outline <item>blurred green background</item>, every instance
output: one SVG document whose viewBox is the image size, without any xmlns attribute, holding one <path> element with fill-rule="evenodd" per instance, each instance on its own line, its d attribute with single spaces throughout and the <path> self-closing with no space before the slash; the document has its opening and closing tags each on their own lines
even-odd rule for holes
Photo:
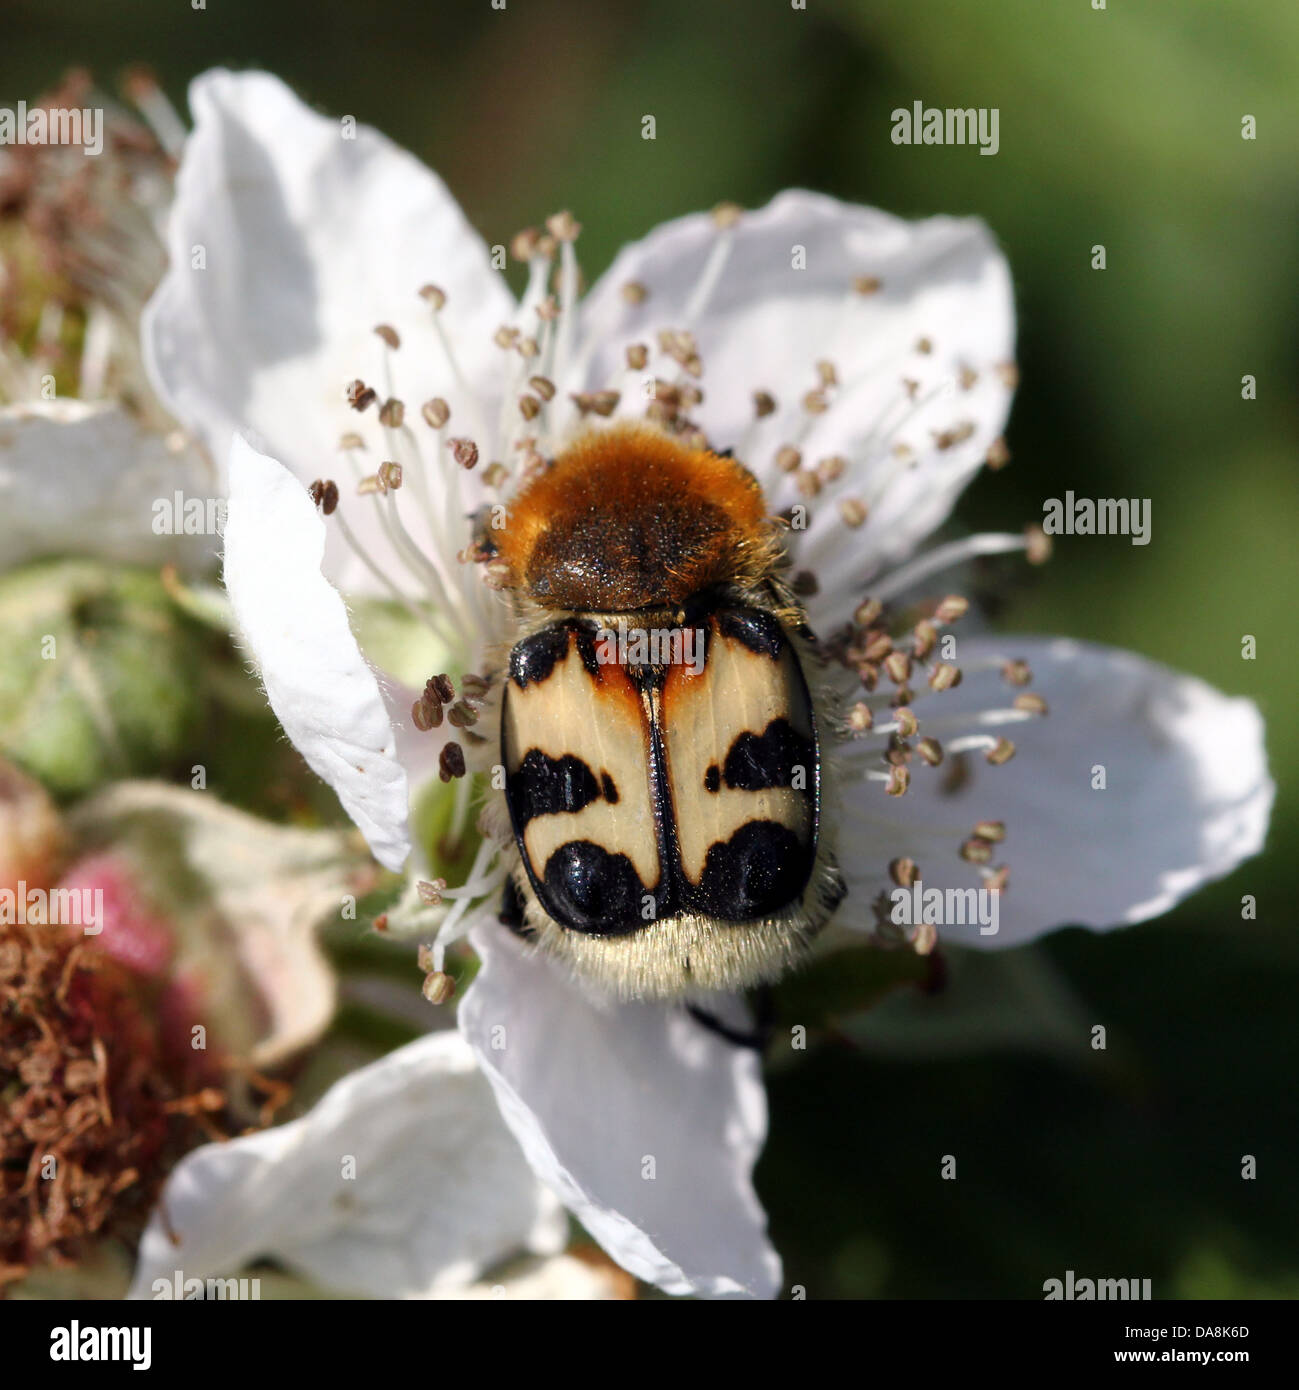
<svg viewBox="0 0 1299 1390">
<path fill-rule="evenodd" d="M 588 275 L 662 219 L 729 199 L 756 206 L 785 186 L 804 185 L 906 214 L 980 214 L 1004 244 L 1017 282 L 1022 378 L 1009 433 L 1014 464 L 974 485 L 960 513 L 966 523 L 1013 529 L 1061 492 L 1153 498 L 1153 543 L 1142 549 L 1119 537 L 1069 545 L 999 617 L 1008 629 L 1057 631 L 1135 648 L 1261 703 L 1280 792 L 1268 853 L 1160 922 L 1106 938 L 1065 930 L 1040 947 L 974 962 L 954 976 L 953 1000 L 877 1027 L 848 1020 L 771 1074 L 772 1139 L 757 1176 L 791 1283 L 813 1296 L 1040 1296 L 1043 1279 L 1077 1274 L 1152 1278 L 1156 1297 L 1299 1296 L 1299 1127 L 1296 1123 L 1296 801 L 1289 787 L 1299 752 L 1293 697 L 1299 437 L 1299 7 L 1287 0 L 1230 6 L 1207 0 L 986 0 L 751 0 L 526 0 L 346 5 L 256 0 L 135 0 L 128 6 L 57 0 L 6 0 L 0 101 L 36 96 L 73 64 L 89 65 L 107 87 L 131 62 L 149 63 L 182 110 L 187 79 L 212 64 L 270 67 L 323 109 L 377 125 L 440 171 L 490 242 L 565 206 L 580 218 Z M 890 111 L 913 103 L 1000 108 L 1000 152 L 892 146 Z M 1108 1025 L 1108 1053 L 1087 1047 L 1092 1022 Z M 942 1153 L 958 1155 L 958 1181 L 938 1180 Z M 1240 921 L 1241 894 L 1257 895 L 1258 921 Z M 1257 1155 L 1258 1180 L 1241 1181 L 1243 1153 Z M 1241 400 L 1243 374 L 1257 377 L 1258 400 Z M 640 139 L 642 115 L 656 115 L 657 140 Z M 1090 269 L 1094 243 L 1107 247 L 1107 270 Z M 1257 660 L 1240 659 L 1244 633 L 1257 637 Z M 1241 140 L 1243 115 L 1256 117 L 1257 140 Z"/>
</svg>

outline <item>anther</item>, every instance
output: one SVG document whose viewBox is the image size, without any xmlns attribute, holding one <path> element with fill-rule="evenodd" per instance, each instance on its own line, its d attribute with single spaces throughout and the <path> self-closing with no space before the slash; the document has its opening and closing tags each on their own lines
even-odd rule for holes
<svg viewBox="0 0 1299 1390">
<path fill-rule="evenodd" d="M 992 857 L 992 846 L 986 841 L 976 836 L 966 840 L 961 846 L 959 852 L 961 858 L 970 863 L 979 864 L 989 863 Z"/>
<path fill-rule="evenodd" d="M 869 731 L 873 725 L 873 714 L 870 708 L 863 702 L 859 701 L 854 704 L 848 714 L 846 721 L 849 729 L 856 733 L 863 733 Z"/>
<path fill-rule="evenodd" d="M 621 289 L 621 293 L 625 302 L 632 305 L 639 305 L 645 302 L 649 296 L 649 291 L 641 282 L 631 281 L 624 284 Z"/>
<path fill-rule="evenodd" d="M 1012 703 L 1014 708 L 1031 714 L 1045 716 L 1048 712 L 1048 706 L 1046 701 L 1041 695 L 1029 692 L 1016 696 Z"/>
<path fill-rule="evenodd" d="M 544 323 L 554 322 L 558 319 L 561 311 L 560 306 L 554 295 L 546 295 L 536 306 L 536 312 L 539 319 Z"/>
<path fill-rule="evenodd" d="M 820 493 L 822 485 L 820 480 L 816 473 L 802 469 L 796 476 L 796 484 L 801 495 L 810 499 L 815 497 Z"/>
<path fill-rule="evenodd" d="M 868 509 L 865 503 L 856 498 L 848 498 L 839 500 L 838 507 L 841 518 L 848 527 L 855 529 L 863 525 L 868 518 Z"/>
<path fill-rule="evenodd" d="M 609 417 L 616 408 L 620 399 L 620 393 L 612 390 L 601 390 L 603 391 L 572 393 L 571 398 L 582 415 L 593 414 L 602 417 Z"/>
<path fill-rule="evenodd" d="M 908 857 L 899 857 L 890 862 L 888 868 L 889 873 L 895 884 L 904 888 L 910 888 L 919 876 L 918 866 L 914 860 Z"/>
<path fill-rule="evenodd" d="M 421 412 L 424 419 L 433 429 L 440 429 L 448 422 L 450 415 L 450 409 L 446 400 L 442 398 L 433 398 L 423 404 Z"/>
<path fill-rule="evenodd" d="M 380 464 L 377 475 L 386 490 L 398 490 L 402 484 L 402 468 L 400 464 L 392 461 L 386 461 Z"/>
<path fill-rule="evenodd" d="M 1025 528 L 1026 550 L 1028 562 L 1034 565 L 1040 565 L 1044 563 L 1050 558 L 1052 551 L 1052 542 L 1040 526 L 1033 524 Z"/>
<path fill-rule="evenodd" d="M 363 450 L 366 446 L 361 434 L 353 432 L 346 432 L 340 436 L 338 447 L 340 451 L 353 450 Z"/>
<path fill-rule="evenodd" d="M 388 428 L 400 429 L 404 422 L 405 408 L 403 402 L 396 398 L 390 398 L 381 405 L 379 413 L 380 423 Z"/>
<path fill-rule="evenodd" d="M 558 242 L 575 242 L 581 231 L 581 226 L 575 219 L 569 211 L 565 210 L 546 218 L 546 227 Z"/>
<path fill-rule="evenodd" d="M 838 378 L 836 368 L 830 360 L 820 360 L 814 365 L 822 386 L 826 388 L 830 388 L 838 385 Z"/>
<path fill-rule="evenodd" d="M 377 393 L 374 389 L 369 387 L 360 379 L 356 379 L 349 383 L 346 389 L 346 398 L 349 406 L 361 413 L 377 400 Z"/>
<path fill-rule="evenodd" d="M 744 213 L 741 206 L 733 202 L 724 201 L 717 204 L 712 210 L 710 215 L 715 225 L 722 230 L 730 229 L 738 223 Z"/>
<path fill-rule="evenodd" d="M 520 412 L 525 420 L 531 421 L 540 414 L 542 406 L 537 397 L 529 394 L 524 394 L 519 399 L 518 404 Z"/>
<path fill-rule="evenodd" d="M 847 466 L 847 460 L 841 455 L 832 455 L 820 460 L 816 466 L 817 476 L 825 483 L 830 483 L 838 480 L 845 473 Z"/>
<path fill-rule="evenodd" d="M 995 369 L 998 378 L 1008 389 L 1013 390 L 1019 385 L 1019 369 L 1017 364 L 1013 362 L 999 363 Z"/>
<path fill-rule="evenodd" d="M 960 368 L 957 378 L 960 390 L 969 392 L 978 381 L 978 372 L 967 365 Z"/>
<path fill-rule="evenodd" d="M 942 761 L 944 756 L 942 747 L 939 741 L 932 737 L 923 737 L 916 743 L 916 750 L 920 757 L 931 767 L 937 767 Z"/>
<path fill-rule="evenodd" d="M 829 401 L 824 388 L 817 388 L 806 393 L 802 399 L 802 406 L 807 413 L 815 415 L 825 413 L 829 408 Z"/>
<path fill-rule="evenodd" d="M 905 738 L 914 737 L 918 731 L 919 723 L 913 711 L 906 705 L 895 710 L 894 719 L 898 727 L 897 731 L 900 737 Z"/>
<path fill-rule="evenodd" d="M 394 328 L 387 324 L 379 324 L 373 330 L 385 343 L 388 347 L 395 350 L 400 348 L 400 337 Z"/>
<path fill-rule="evenodd" d="M 778 450 L 775 457 L 775 462 L 778 468 L 787 473 L 792 473 L 800 469 L 802 458 L 800 451 L 791 445 L 785 445 Z"/>
<path fill-rule="evenodd" d="M 881 602 L 873 598 L 868 598 L 859 605 L 853 615 L 853 620 L 858 626 L 869 627 L 882 615 L 883 607 Z"/>
<path fill-rule="evenodd" d="M 309 492 L 313 503 L 321 509 L 324 515 L 331 515 L 336 508 L 339 498 L 339 491 L 336 484 L 333 480 L 317 481 L 311 485 Z"/>
<path fill-rule="evenodd" d="M 933 347 L 932 340 L 926 336 L 922 336 L 915 344 L 915 351 L 922 355 L 928 355 L 932 353 Z"/>
<path fill-rule="evenodd" d="M 890 655 L 893 649 L 892 638 L 885 632 L 876 632 L 868 635 L 867 643 L 864 649 L 865 659 L 870 662 L 878 662 Z"/>
<path fill-rule="evenodd" d="M 1006 831 L 1004 821 L 980 821 L 973 828 L 973 835 L 990 843 L 1001 843 L 1005 838 Z"/>
<path fill-rule="evenodd" d="M 1015 745 L 1011 740 L 1001 737 L 996 740 L 994 747 L 987 752 L 985 756 L 987 762 L 994 766 L 1003 765 L 1012 759 L 1016 750 Z"/>
<path fill-rule="evenodd" d="M 446 305 L 446 293 L 439 287 L 432 284 L 427 284 L 420 288 L 419 294 L 431 307 L 435 312 L 439 311 Z"/>
<path fill-rule="evenodd" d="M 502 462 L 494 461 L 483 472 L 483 483 L 490 488 L 499 488 L 509 480 L 509 469 Z"/>
<path fill-rule="evenodd" d="M 852 286 L 854 293 L 863 296 L 868 296 L 876 293 L 882 288 L 882 282 L 878 277 L 870 275 L 859 275 L 853 278 Z"/>
<path fill-rule="evenodd" d="M 912 648 L 913 654 L 917 659 L 922 661 L 929 656 L 936 644 L 938 635 L 937 629 L 931 621 L 922 619 L 914 626 Z"/>
<path fill-rule="evenodd" d="M 991 444 L 985 457 L 985 462 L 990 470 L 996 471 L 1005 467 L 1011 461 L 1011 454 L 1004 437 L 998 436 Z"/>
<path fill-rule="evenodd" d="M 478 447 L 471 439 L 458 437 L 449 441 L 453 458 L 457 464 L 468 471 L 473 469 L 479 461 L 479 452 Z"/>
<path fill-rule="evenodd" d="M 753 393 L 753 398 L 756 418 L 761 419 L 774 413 L 777 408 L 777 402 L 771 393 L 765 390 L 758 390 Z"/>
<path fill-rule="evenodd" d="M 494 343 L 503 350 L 508 350 L 516 344 L 521 335 L 519 328 L 508 325 L 503 325 L 498 328 L 493 336 Z"/>
<path fill-rule="evenodd" d="M 899 650 L 894 650 L 885 658 L 884 665 L 889 678 L 897 685 L 902 685 L 909 679 L 911 672 L 911 658 L 907 652 Z"/>
<path fill-rule="evenodd" d="M 453 726 L 462 730 L 472 727 L 478 721 L 478 713 L 470 706 L 463 701 L 457 701 L 447 712 L 447 720 Z"/>
<path fill-rule="evenodd" d="M 943 662 L 938 664 L 930 675 L 928 683 L 931 689 L 937 692 L 945 691 L 954 687 L 960 683 L 961 673 L 958 667 L 950 663 Z"/>
<path fill-rule="evenodd" d="M 421 988 L 423 995 L 431 1004 L 440 1005 L 451 999 L 455 991 L 455 980 L 447 973 L 434 970 L 426 975 Z"/>
<path fill-rule="evenodd" d="M 518 232 L 510 239 L 510 254 L 515 260 L 526 263 L 531 260 L 537 252 L 540 239 L 540 233 L 536 227 L 527 227 Z"/>
<path fill-rule="evenodd" d="M 459 744 L 453 741 L 446 744 L 441 751 L 439 758 L 439 777 L 442 782 L 446 783 L 465 775 L 466 767 L 463 751 Z"/>
<path fill-rule="evenodd" d="M 544 376 L 537 375 L 529 378 L 529 385 L 540 399 L 547 402 L 553 399 L 556 389 L 554 383 Z"/>
<path fill-rule="evenodd" d="M 909 788 L 909 772 L 905 766 L 896 765 L 891 768 L 886 789 L 887 794 L 891 796 L 903 796 Z"/>
<path fill-rule="evenodd" d="M 940 450 L 947 450 L 969 439 L 975 433 L 975 424 L 970 421 L 963 421 L 949 429 L 940 431 L 931 431 L 936 447 Z"/>
<path fill-rule="evenodd" d="M 1028 663 L 1022 660 L 1012 660 L 1005 663 L 1001 669 L 1002 678 L 1010 685 L 1022 687 L 1031 683 L 1032 673 Z"/>
<path fill-rule="evenodd" d="M 958 595 L 948 595 L 939 602 L 935 609 L 935 619 L 942 623 L 951 623 L 961 618 L 969 610 L 969 601 L 963 597 Z"/>
<path fill-rule="evenodd" d="M 625 356 L 628 369 L 634 371 L 640 371 L 646 369 L 648 362 L 648 347 L 643 344 L 632 344 L 627 347 Z"/>
</svg>

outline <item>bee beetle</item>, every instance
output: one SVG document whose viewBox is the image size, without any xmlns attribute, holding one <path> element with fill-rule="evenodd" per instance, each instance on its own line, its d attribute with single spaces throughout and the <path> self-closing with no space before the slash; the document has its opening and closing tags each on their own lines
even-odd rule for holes
<svg viewBox="0 0 1299 1390">
<path fill-rule="evenodd" d="M 662 998 L 770 982 L 788 969 L 835 910 L 845 891 L 825 834 L 822 734 L 808 676 L 818 663 L 802 609 L 778 575 L 783 549 L 756 479 L 738 462 L 638 423 L 583 434 L 517 494 L 494 541 L 513 593 L 518 635 L 504 663 L 500 734 L 505 796 L 516 853 L 503 919 L 584 977 L 625 998 Z"/>
</svg>

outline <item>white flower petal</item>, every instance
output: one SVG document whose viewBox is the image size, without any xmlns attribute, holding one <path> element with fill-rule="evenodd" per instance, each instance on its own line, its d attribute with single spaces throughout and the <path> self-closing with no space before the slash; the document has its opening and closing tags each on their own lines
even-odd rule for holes
<svg viewBox="0 0 1299 1390">
<path fill-rule="evenodd" d="M 764 483 L 774 510 L 805 500 L 773 462 L 781 445 L 796 444 L 808 466 L 836 454 L 850 462 L 842 477 L 809 503 L 810 526 L 792 534 L 798 564 L 816 570 L 823 594 L 835 595 L 883 564 L 905 556 L 942 521 L 1002 430 L 1011 395 L 1002 372 L 1014 353 L 1014 314 L 1009 269 L 983 223 L 942 217 L 913 222 L 808 192 L 789 191 L 739 221 L 728 258 L 704 307 L 691 318 L 691 298 L 720 236 L 710 217 L 697 214 L 668 223 L 622 251 L 584 305 L 583 333 L 594 349 L 580 384 L 591 390 L 619 383 L 625 346 L 638 341 L 655 349 L 660 329 L 693 330 L 703 363 L 703 403 L 690 414 L 703 425 L 715 447 L 733 447 Z M 825 413 L 810 417 L 802 407 L 803 396 L 819 384 L 815 363 L 832 361 L 840 380 Z M 843 525 L 837 503 L 850 498 L 870 504 L 870 518 L 856 530 Z M 755 389 L 771 391 L 779 408 L 750 436 Z M 629 305 L 621 293 L 627 281 L 641 282 L 650 293 L 643 305 Z M 677 378 L 675 363 L 653 356 L 646 377 Z M 851 289 L 855 276 L 876 276 L 879 289 L 863 297 Z M 624 388 L 624 409 L 643 410 L 644 394 Z M 801 246 L 806 268 L 793 264 Z M 814 623 L 823 603 L 812 601 Z"/>
<path fill-rule="evenodd" d="M 316 115 L 269 73 L 214 70 L 196 79 L 189 94 L 195 128 L 185 146 L 167 235 L 171 267 L 146 311 L 142 325 L 146 362 L 155 387 L 177 417 L 200 431 L 216 457 L 223 458 L 231 433 L 252 434 L 304 482 L 335 472 L 339 437 L 359 424 L 343 397 L 346 383 L 359 376 L 387 396 L 383 346 L 372 330 L 383 322 L 398 330 L 402 346 L 391 354 L 391 393 L 405 400 L 416 429 L 420 402 L 437 395 L 450 401 L 457 432 L 475 434 L 468 398 L 437 339 L 430 308 L 417 292 L 431 282 L 448 296 L 441 316 L 463 375 L 479 394 L 489 396 L 500 355 L 491 335 L 514 312 L 514 299 L 491 264 L 486 247 L 437 176 L 376 131 Z M 353 529 L 365 534 L 375 513 L 369 506 L 354 508 Z M 340 561 L 365 578 L 339 545 Z"/>
<path fill-rule="evenodd" d="M 551 1254 L 563 1244 L 566 1223 L 558 1205 L 533 1176 L 500 1115 L 467 1044 L 454 1032 L 439 1032 L 413 1042 L 337 1082 L 305 1117 L 290 1123 L 191 1152 L 173 1171 L 141 1243 L 131 1297 L 149 1298 L 153 1281 L 232 1274 L 258 1257 L 278 1258 L 331 1290 L 377 1297 L 417 1297 L 466 1283 L 496 1263 L 522 1250 Z"/>
<path fill-rule="evenodd" d="M 230 453 L 230 499 L 225 535 L 224 579 L 240 626 L 260 666 L 268 698 L 286 733 L 313 769 L 330 785 L 382 864 L 399 871 L 409 852 L 407 777 L 396 757 L 394 736 L 375 677 L 363 659 L 350 629 L 343 599 L 320 573 L 326 530 L 305 489 L 287 470 L 237 437 Z"/>
<path fill-rule="evenodd" d="M 0 407 L 0 572 L 46 556 L 75 555 L 124 564 L 155 566 L 170 562 L 192 572 L 216 565 L 216 535 L 155 534 L 155 519 L 175 530 L 184 520 L 175 516 L 175 493 L 201 503 L 205 514 L 216 483 L 196 451 L 177 436 L 164 437 L 146 429 L 119 407 L 73 400 Z"/>
<path fill-rule="evenodd" d="M 840 913 L 845 925 L 869 926 L 868 902 L 880 891 L 893 888 L 884 870 L 890 859 L 905 855 L 917 860 L 924 887 L 975 887 L 980 879 L 956 853 L 978 820 L 1005 821 L 1006 837 L 995 857 L 1010 867 L 1009 884 L 999 903 L 999 932 L 982 937 L 977 925 L 940 928 L 940 936 L 984 947 L 1014 946 L 1059 925 L 1077 924 L 1100 929 L 1147 920 L 1161 914 L 1203 884 L 1223 876 L 1262 847 L 1275 790 L 1266 765 L 1262 719 L 1251 700 L 1224 696 L 1205 683 L 1129 653 L 1063 639 L 1008 637 L 962 640 L 960 665 L 968 672 L 1006 657 L 1024 658 L 1033 672 L 1032 690 L 1047 699 L 1047 717 L 986 729 L 1014 740 L 1018 752 L 1008 764 L 992 768 L 979 752 L 967 753 L 969 778 L 950 795 L 940 790 L 947 767 L 915 767 L 906 796 L 887 797 L 879 783 L 854 783 L 848 789 L 852 807 L 863 813 L 840 857 L 850 880 L 850 906 Z M 922 736 L 929 727 L 948 743 L 936 720 L 1010 704 L 1014 694 L 994 669 L 968 676 L 959 687 L 916 704 Z M 1105 767 L 1106 789 L 1092 790 L 1093 768 Z"/>
<path fill-rule="evenodd" d="M 459 1009 L 459 1022 L 497 1093 L 501 1111 L 535 1170 L 621 1266 L 672 1294 L 772 1296 L 780 1283 L 780 1264 L 765 1235 L 765 1218 L 752 1187 L 751 1171 L 766 1134 L 766 1104 L 759 1059 L 752 1051 L 721 1040 L 679 1008 L 595 1000 L 494 922 L 483 922 L 470 937 L 484 964 Z"/>
</svg>

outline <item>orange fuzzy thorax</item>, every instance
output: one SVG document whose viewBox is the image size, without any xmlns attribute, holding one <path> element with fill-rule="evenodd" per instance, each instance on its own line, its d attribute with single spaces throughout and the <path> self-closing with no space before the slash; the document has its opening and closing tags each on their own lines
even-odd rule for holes
<svg viewBox="0 0 1299 1390">
<path fill-rule="evenodd" d="M 509 509 L 505 527 L 495 538 L 499 555 L 509 568 L 511 584 L 545 607 L 615 612 L 676 605 L 714 584 L 755 582 L 770 562 L 771 534 L 761 487 L 743 465 L 705 449 L 691 447 L 648 425 L 621 424 L 583 435 L 559 455 L 549 469 L 524 487 Z"/>
</svg>

